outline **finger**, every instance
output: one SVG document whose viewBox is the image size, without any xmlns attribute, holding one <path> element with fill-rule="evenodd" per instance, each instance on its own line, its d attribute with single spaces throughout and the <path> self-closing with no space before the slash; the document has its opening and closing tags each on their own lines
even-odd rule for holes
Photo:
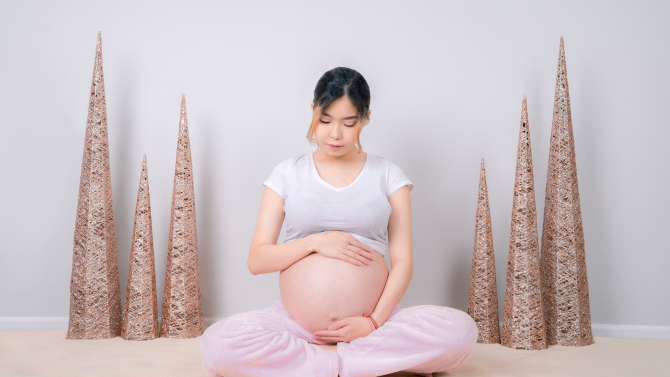
<svg viewBox="0 0 670 377">
<path fill-rule="evenodd" d="M 346 242 L 351 243 L 349 242 L 356 241 L 357 241 L 357 239 L 349 233 L 345 232 L 339 232 L 346 240 Z"/>
<path fill-rule="evenodd" d="M 350 235 L 349 243 L 362 249 L 369 252 L 375 251 L 371 247 L 364 243 L 360 241 L 356 238 Z"/>
<path fill-rule="evenodd" d="M 337 330 L 334 335 L 324 336 L 316 336 L 313 338 L 323 341 L 337 341 L 348 342 L 351 336 L 351 335 L 348 330 L 342 329 L 341 330 Z"/>
<path fill-rule="evenodd" d="M 348 255 L 363 263 L 367 265 L 371 265 L 370 264 L 371 259 L 363 255 L 362 255 L 358 252 L 349 248 L 347 254 Z"/>
<path fill-rule="evenodd" d="M 339 342 L 337 341 L 339 340 L 331 339 L 333 340 L 329 339 L 328 340 L 316 337 L 313 337 L 312 339 L 314 342 L 329 343 L 331 344 Z"/>
<path fill-rule="evenodd" d="M 350 324 L 350 322 L 349 318 L 345 318 L 332 323 L 328 328 L 328 330 L 333 331 L 337 330 L 349 324 Z"/>
<path fill-rule="evenodd" d="M 340 337 L 315 337 L 315 340 L 320 341 L 326 343 L 334 343 L 342 341 L 344 341 L 344 339 Z"/>
<path fill-rule="evenodd" d="M 344 235 L 349 239 L 350 244 L 354 245 L 360 248 L 369 252 L 371 252 L 375 250 L 373 249 L 367 245 L 361 242 L 356 238 L 350 234 L 345 232 L 340 232 Z"/>
<path fill-rule="evenodd" d="M 352 239 L 356 240 L 355 236 L 354 238 L 350 233 L 345 232 L 341 232 L 344 236 L 350 239 Z"/>
<path fill-rule="evenodd" d="M 346 249 L 343 253 L 348 256 L 358 261 L 367 265 L 371 264 L 370 263 L 369 260 L 363 257 L 357 253 L 349 249 Z"/>
<path fill-rule="evenodd" d="M 349 249 L 353 251 L 359 255 L 363 256 L 363 257 L 372 261 L 374 260 L 374 254 L 364 249 L 362 249 L 354 245 L 350 245 Z"/>
<path fill-rule="evenodd" d="M 356 256 L 360 256 L 366 260 L 366 261 L 369 260 L 373 262 L 374 258 L 372 253 L 365 250 L 359 248 L 354 245 L 349 245 L 346 249 L 352 251 Z"/>
<path fill-rule="evenodd" d="M 343 253 L 339 255 L 339 259 L 350 263 L 358 266 L 362 265 L 362 262 L 359 261 L 351 256 L 345 251 L 346 252 L 341 252 Z"/>
<path fill-rule="evenodd" d="M 321 330 L 313 333 L 314 336 L 319 337 L 328 337 L 339 336 L 340 334 L 341 333 L 334 331 L 336 330 Z"/>
<path fill-rule="evenodd" d="M 313 335 L 314 338 L 322 339 L 331 338 L 342 338 L 343 336 L 343 331 L 341 330 L 335 330 L 331 331 L 327 330 L 320 330 L 322 331 L 315 332 Z"/>
<path fill-rule="evenodd" d="M 354 238 L 354 239 L 349 241 L 350 243 L 351 244 L 359 248 L 368 252 L 372 253 L 373 249 L 369 246 L 364 243 L 361 242 Z"/>
</svg>

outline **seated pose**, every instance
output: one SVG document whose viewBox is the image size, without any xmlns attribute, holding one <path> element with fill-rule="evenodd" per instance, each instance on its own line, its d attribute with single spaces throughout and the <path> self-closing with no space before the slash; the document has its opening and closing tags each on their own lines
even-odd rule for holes
<svg viewBox="0 0 670 377">
<path fill-rule="evenodd" d="M 319 144 L 316 152 L 290 158 L 278 164 L 266 181 L 255 231 L 249 252 L 248 267 L 253 275 L 281 271 L 279 280 L 281 297 L 268 308 L 237 314 L 216 322 L 205 331 L 200 342 L 204 368 L 212 376 L 239 377 L 283 377 L 356 377 L 414 373 L 427 375 L 456 368 L 466 362 L 472 354 L 477 337 L 477 328 L 473 319 L 464 312 L 453 308 L 429 305 L 400 308 L 398 304 L 409 284 L 413 273 L 410 190 L 414 187 L 400 168 L 385 158 L 362 152 L 359 136 L 370 117 L 370 92 L 366 80 L 355 70 L 339 67 L 325 73 L 317 83 L 312 104 L 313 118 L 307 137 L 310 142 Z M 286 238 L 284 244 L 276 244 L 284 220 L 286 224 Z M 388 248 L 390 255 L 390 274 L 384 258 Z"/>
</svg>

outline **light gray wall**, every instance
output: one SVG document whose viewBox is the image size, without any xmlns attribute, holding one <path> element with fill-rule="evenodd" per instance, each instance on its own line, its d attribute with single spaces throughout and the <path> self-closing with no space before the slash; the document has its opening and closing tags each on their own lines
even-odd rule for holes
<svg viewBox="0 0 670 377">
<path fill-rule="evenodd" d="M 486 158 L 496 255 L 500 306 L 502 310 L 517 142 L 522 94 L 528 95 L 538 213 L 541 229 L 559 37 L 565 37 L 593 323 L 607 324 L 670 325 L 670 280 L 668 170 L 670 78 L 669 2 L 391 2 L 387 1 L 289 2 L 60 2 L 1 2 L 0 13 L 0 316 L 64 316 L 68 315 L 73 233 L 86 117 L 97 30 L 102 31 L 104 68 L 108 111 L 114 203 L 122 295 L 125 291 L 133 215 L 143 153 L 148 155 L 159 298 L 163 287 L 180 97 L 186 93 L 194 165 L 204 317 L 220 317 L 267 306 L 279 295 L 277 274 L 251 276 L 245 265 L 265 180 L 277 162 L 315 149 L 304 138 L 310 118 L 309 105 L 314 85 L 323 72 L 338 65 L 356 68 L 367 78 L 372 90 L 372 121 L 362 134 L 363 149 L 397 163 L 417 186 L 412 193 L 415 264 L 415 275 L 401 305 L 438 304 L 466 310 L 480 159 Z"/>
</svg>

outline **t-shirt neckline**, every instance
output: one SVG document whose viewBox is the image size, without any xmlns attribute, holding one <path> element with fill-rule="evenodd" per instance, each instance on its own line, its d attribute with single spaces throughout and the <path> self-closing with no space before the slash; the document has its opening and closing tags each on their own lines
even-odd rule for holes
<svg viewBox="0 0 670 377">
<path fill-rule="evenodd" d="M 338 191 L 344 190 L 351 187 L 359 181 L 366 169 L 368 165 L 368 161 L 370 157 L 369 153 L 366 154 L 366 159 L 363 167 L 354 181 L 348 185 L 343 187 L 336 187 L 326 181 L 319 175 L 314 162 L 313 157 L 313 153 L 311 152 L 307 154 L 309 154 L 309 158 L 312 172 L 315 176 L 317 180 L 327 187 L 333 190 Z"/>
</svg>

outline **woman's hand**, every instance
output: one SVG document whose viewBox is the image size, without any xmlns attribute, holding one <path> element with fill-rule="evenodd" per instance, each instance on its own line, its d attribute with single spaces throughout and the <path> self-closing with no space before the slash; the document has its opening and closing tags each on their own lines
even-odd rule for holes
<svg viewBox="0 0 670 377">
<path fill-rule="evenodd" d="M 328 327 L 328 330 L 317 331 L 313 333 L 313 339 L 319 341 L 328 343 L 345 342 L 350 342 L 356 339 L 369 335 L 373 330 L 370 320 L 365 317 L 353 316 L 355 317 L 348 317 L 333 323 Z"/>
<path fill-rule="evenodd" d="M 349 233 L 338 231 L 327 232 L 329 233 L 313 234 L 309 236 L 314 244 L 314 248 L 316 252 L 327 257 L 338 259 L 360 266 L 362 263 L 369 265 L 370 261 L 374 260 L 373 253 L 373 249 L 359 241 Z"/>
</svg>

